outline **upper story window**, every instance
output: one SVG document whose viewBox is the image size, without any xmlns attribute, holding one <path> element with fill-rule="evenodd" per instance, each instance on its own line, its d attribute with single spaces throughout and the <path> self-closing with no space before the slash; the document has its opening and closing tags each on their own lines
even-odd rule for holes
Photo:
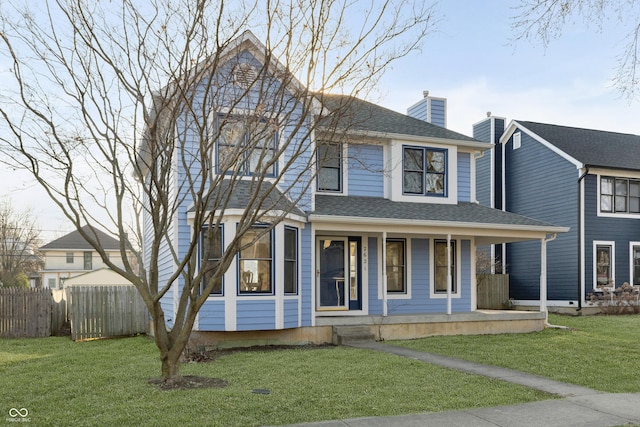
<svg viewBox="0 0 640 427">
<path fill-rule="evenodd" d="M 602 176 L 600 179 L 600 212 L 623 213 L 640 213 L 640 180 Z"/>
<path fill-rule="evenodd" d="M 342 192 L 342 144 L 338 143 L 327 142 L 319 141 L 317 148 L 317 157 L 316 159 L 318 167 L 317 184 L 317 191 Z"/>
<path fill-rule="evenodd" d="M 201 287 L 201 289 L 205 287 L 211 279 L 215 271 L 218 267 L 223 251 L 223 226 L 216 227 L 206 227 L 201 231 L 200 240 L 200 268 L 203 273 Z M 211 292 L 210 295 L 222 294 L 223 277 L 217 279 Z"/>
<path fill-rule="evenodd" d="M 403 194 L 442 196 L 446 196 L 446 186 L 447 178 L 446 174 L 447 164 L 447 154 L 446 150 L 434 149 L 418 147 L 403 147 Z"/>
<path fill-rule="evenodd" d="M 66 255 L 66 262 L 67 264 L 71 264 L 74 263 L 74 253 L 72 252 L 67 252 Z"/>
<path fill-rule="evenodd" d="M 272 293 L 273 288 L 272 283 L 272 264 L 273 258 L 272 253 L 272 231 L 265 232 L 264 227 L 260 226 L 254 226 L 242 235 L 240 245 L 245 248 L 239 251 L 239 290 L 241 294 L 266 293 Z"/>
<path fill-rule="evenodd" d="M 88 251 L 83 253 L 84 269 L 85 270 L 92 270 L 92 252 Z"/>
<path fill-rule="evenodd" d="M 276 176 L 276 166 L 275 157 L 277 148 L 277 127 L 269 120 L 247 120 L 239 117 L 237 118 L 226 118 L 219 125 L 220 132 L 217 145 L 217 159 L 218 173 L 233 173 L 237 172 L 241 175 L 252 175 L 264 172 L 266 176 Z"/>
</svg>

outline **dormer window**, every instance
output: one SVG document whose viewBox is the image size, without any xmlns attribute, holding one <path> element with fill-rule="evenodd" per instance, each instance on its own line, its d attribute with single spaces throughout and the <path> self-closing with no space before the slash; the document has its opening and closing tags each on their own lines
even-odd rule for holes
<svg viewBox="0 0 640 427">
<path fill-rule="evenodd" d="M 446 191 L 447 150 L 418 147 L 403 147 L 403 194 L 415 195 L 446 196 Z"/>
<path fill-rule="evenodd" d="M 270 121 L 258 119 L 251 120 L 239 118 L 219 118 L 219 132 L 217 144 L 217 168 L 219 174 L 233 174 L 237 172 L 241 175 L 247 175 L 264 174 L 271 177 L 276 175 L 276 164 L 274 160 L 277 146 L 277 136 L 276 127 Z"/>
</svg>

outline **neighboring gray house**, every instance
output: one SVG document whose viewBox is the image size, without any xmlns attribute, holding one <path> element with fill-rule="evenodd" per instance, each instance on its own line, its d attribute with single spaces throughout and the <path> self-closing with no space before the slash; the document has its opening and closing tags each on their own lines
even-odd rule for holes
<svg viewBox="0 0 640 427">
<path fill-rule="evenodd" d="M 625 282 L 640 286 L 640 136 L 634 135 L 517 120 L 511 121 L 505 130 L 505 119 L 492 116 L 474 125 L 474 137 L 495 144 L 495 148 L 477 162 L 478 201 L 486 205 L 571 228 L 570 232 L 560 235 L 548 249 L 548 291 L 549 305 L 580 308 L 594 288 L 617 287 Z M 494 247 L 494 254 L 504 262 L 510 275 L 510 295 L 520 305 L 537 305 L 539 297 L 539 262 L 534 245 L 526 242 L 506 244 L 506 248 Z"/>
</svg>

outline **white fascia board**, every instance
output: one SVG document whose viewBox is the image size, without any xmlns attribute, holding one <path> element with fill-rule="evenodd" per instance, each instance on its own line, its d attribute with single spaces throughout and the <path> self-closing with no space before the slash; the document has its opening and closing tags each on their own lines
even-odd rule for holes
<svg viewBox="0 0 640 427">
<path fill-rule="evenodd" d="M 275 218 L 282 218 L 293 221 L 298 222 L 303 224 L 307 222 L 307 219 L 303 216 L 291 213 L 286 213 L 283 211 L 268 210 L 270 211 L 263 211 L 258 214 L 258 218 L 262 219 Z M 216 217 L 232 218 L 235 217 L 240 218 L 244 215 L 245 211 L 244 209 L 227 209 L 223 211 L 216 211 L 215 214 Z M 195 212 L 187 212 L 187 221 L 191 223 L 193 222 L 195 216 Z"/>
<path fill-rule="evenodd" d="M 583 168 L 585 164 L 571 156 L 557 147 L 552 143 L 541 137 L 516 121 L 512 120 L 500 140 L 501 145 L 506 144 L 516 130 L 519 129 L 524 132 L 550 150 L 569 162 L 575 165 L 577 169 Z"/>
<path fill-rule="evenodd" d="M 310 214 L 309 221 L 315 224 L 323 223 L 332 224 L 345 224 L 349 226 L 358 225 L 380 226 L 388 228 L 389 224 L 394 226 L 394 232 L 401 229 L 408 230 L 415 232 L 423 232 L 417 228 L 436 229 L 448 229 L 461 231 L 464 230 L 464 235 L 487 236 L 492 236 L 497 232 L 503 231 L 524 233 L 523 237 L 532 233 L 543 237 L 548 234 L 569 232 L 570 227 L 547 226 L 530 226 L 506 224 L 496 224 L 465 222 L 437 221 L 379 218 L 365 218 L 342 216 Z"/>
</svg>

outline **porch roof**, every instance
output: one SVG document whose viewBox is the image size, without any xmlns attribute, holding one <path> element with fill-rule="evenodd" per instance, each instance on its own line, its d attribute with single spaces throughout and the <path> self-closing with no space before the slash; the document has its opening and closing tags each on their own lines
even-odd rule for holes
<svg viewBox="0 0 640 427">
<path fill-rule="evenodd" d="M 309 214 L 309 221 L 339 223 L 377 225 L 385 227 L 392 226 L 396 229 L 403 226 L 416 228 L 415 232 L 422 231 L 416 227 L 428 228 L 432 232 L 439 230 L 445 234 L 449 229 L 461 234 L 486 237 L 481 243 L 490 243 L 544 238 L 548 234 L 562 233 L 569 231 L 569 227 L 561 227 L 527 217 L 487 207 L 476 203 L 462 202 L 455 204 L 445 204 L 402 202 L 396 202 L 380 197 L 315 195 L 315 211 Z"/>
</svg>

